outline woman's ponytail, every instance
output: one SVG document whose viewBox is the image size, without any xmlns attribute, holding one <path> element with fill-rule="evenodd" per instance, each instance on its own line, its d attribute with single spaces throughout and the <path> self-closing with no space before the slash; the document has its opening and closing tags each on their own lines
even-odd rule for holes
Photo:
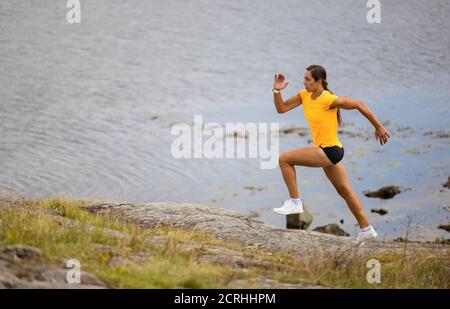
<svg viewBox="0 0 450 309">
<path fill-rule="evenodd" d="M 325 78 L 327 78 L 325 69 L 322 66 L 318 65 L 311 65 L 307 67 L 307 70 L 311 72 L 311 76 L 313 77 L 315 81 L 322 80 L 322 82 L 323 88 L 333 94 L 333 92 L 332 91 L 328 89 L 328 83 Z M 337 108 L 337 117 L 338 125 L 341 126 L 343 122 L 340 114 L 340 110 L 341 109 Z"/>
</svg>

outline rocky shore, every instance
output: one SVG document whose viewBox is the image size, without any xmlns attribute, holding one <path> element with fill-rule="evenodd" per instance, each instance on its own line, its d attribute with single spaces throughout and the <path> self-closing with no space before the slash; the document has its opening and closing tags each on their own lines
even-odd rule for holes
<svg viewBox="0 0 450 309">
<path fill-rule="evenodd" d="M 28 206 L 34 204 L 21 201 L 1 200 L 0 207 L 0 259 L 0 288 L 97 288 L 122 287 L 121 276 L 127 276 L 127 268 L 146 267 L 155 261 L 156 252 L 163 252 L 162 260 L 188 256 L 189 265 L 184 268 L 198 267 L 197 273 L 207 265 L 226 266 L 233 275 L 227 275 L 223 286 L 230 288 L 250 287 L 263 288 L 314 288 L 333 287 L 319 279 L 311 280 L 300 276 L 316 271 L 328 274 L 319 274 L 319 278 L 334 276 L 333 272 L 347 267 L 351 269 L 361 267 L 363 272 L 368 259 L 375 258 L 390 261 L 425 255 L 439 261 L 448 272 L 450 249 L 449 244 L 383 241 L 371 241 L 362 246 L 355 246 L 352 237 L 327 234 L 326 227 L 323 232 L 294 229 L 280 229 L 228 210 L 201 205 L 180 203 L 148 203 L 142 204 L 120 203 L 86 203 L 75 211 L 69 206 L 64 206 L 59 202 L 46 202 L 45 207 Z M 69 233 L 76 235 L 75 239 L 82 238 L 87 234 L 95 234 L 89 244 L 90 249 L 75 246 L 75 253 L 81 253 L 87 249 L 91 259 L 101 258 L 101 262 L 81 273 L 81 283 L 71 285 L 67 280 L 67 257 L 57 252 L 57 258 L 48 256 L 44 251 L 53 251 L 47 248 L 48 242 L 41 243 L 45 250 L 29 244 L 37 243 L 32 234 L 29 243 L 10 243 L 11 239 L 21 239 L 9 234 L 23 231 L 11 231 L 15 218 L 19 219 L 22 214 L 55 223 L 57 230 L 49 229 L 50 234 Z M 136 235 L 103 225 L 102 220 L 135 224 L 139 229 Z M 211 287 L 206 283 L 196 283 L 194 279 L 182 280 L 181 285 L 187 287 Z M 144 232 L 164 228 L 168 233 L 155 235 Z M 186 235 L 192 232 L 203 235 L 180 241 Z M 134 247 L 138 243 L 138 249 L 121 251 L 124 247 Z M 198 239 L 210 237 L 218 241 L 204 241 Z M 170 233 L 178 235 L 176 241 Z M 7 215 L 8 211 L 13 211 L 14 215 Z M 107 275 L 112 270 L 115 276 Z M 438 276 L 449 276 L 439 272 Z M 167 275 L 157 273 L 165 279 Z M 117 271 L 122 274 L 117 277 Z"/>
<path fill-rule="evenodd" d="M 361 246 L 356 246 L 351 237 L 342 237 L 314 231 L 281 229 L 265 224 L 228 210 L 193 204 L 153 203 L 146 204 L 100 204 L 88 206 L 87 210 L 93 213 L 113 216 L 121 219 L 137 222 L 144 228 L 151 228 L 166 225 L 174 227 L 183 227 L 202 230 L 226 241 L 233 241 L 248 246 L 256 247 L 271 251 L 280 251 L 289 252 L 298 256 L 310 257 L 320 255 L 369 255 L 383 252 L 412 253 L 420 250 L 445 255 L 450 254 L 450 246 L 424 243 L 410 243 L 406 246 L 392 241 L 373 241 Z"/>
</svg>

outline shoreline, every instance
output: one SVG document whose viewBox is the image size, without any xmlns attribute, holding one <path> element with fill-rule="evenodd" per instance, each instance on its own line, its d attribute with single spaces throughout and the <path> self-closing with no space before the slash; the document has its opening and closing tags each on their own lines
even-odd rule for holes
<svg viewBox="0 0 450 309">
<path fill-rule="evenodd" d="M 122 287 L 165 288 L 284 288 L 427 287 L 449 287 L 450 245 L 411 242 L 371 241 L 362 246 L 354 245 L 351 238 L 304 230 L 283 230 L 257 221 L 232 211 L 195 204 L 179 203 L 151 203 L 139 204 L 60 198 L 38 200 L 12 199 L 0 199 L 0 288 L 118 288 Z M 367 262 L 375 260 L 380 262 L 384 271 L 381 285 L 372 285 L 366 281 Z M 75 259 L 81 266 L 81 285 L 71 285 L 66 282 L 67 262 Z"/>
</svg>

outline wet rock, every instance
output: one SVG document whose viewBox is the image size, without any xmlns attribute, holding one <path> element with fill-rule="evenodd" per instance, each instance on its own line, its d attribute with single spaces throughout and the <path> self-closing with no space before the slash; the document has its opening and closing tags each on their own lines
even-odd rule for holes
<svg viewBox="0 0 450 309">
<path fill-rule="evenodd" d="M 428 153 L 425 151 L 421 151 L 420 149 L 413 147 L 406 147 L 408 148 L 403 148 L 403 150 L 404 152 L 416 155 L 420 155 Z"/>
<path fill-rule="evenodd" d="M 439 133 L 436 135 L 438 139 L 439 138 L 450 138 L 450 133 L 446 132 L 447 133 Z"/>
<path fill-rule="evenodd" d="M 371 209 L 372 214 L 373 213 L 377 213 L 381 215 L 386 215 L 388 212 L 388 210 L 382 208 L 380 209 Z"/>
<path fill-rule="evenodd" d="M 423 134 L 423 135 L 428 136 L 432 136 L 433 138 L 442 139 L 446 138 L 450 138 L 450 132 L 436 131 L 438 132 L 429 131 L 424 133 Z"/>
<path fill-rule="evenodd" d="M 397 130 L 398 132 L 407 131 L 411 130 L 412 128 L 408 126 L 401 126 L 397 128 Z"/>
<path fill-rule="evenodd" d="M 372 197 L 384 199 L 388 199 L 392 198 L 397 194 L 401 193 L 400 188 L 397 186 L 385 186 L 387 187 L 383 187 L 376 191 L 364 191 L 365 196 L 370 197 Z"/>
<path fill-rule="evenodd" d="M 282 134 L 289 134 L 296 133 L 300 136 L 306 136 L 308 134 L 308 130 L 307 128 L 297 127 L 293 127 L 289 128 L 283 129 L 280 131 Z"/>
<path fill-rule="evenodd" d="M 343 230 L 336 224 L 327 224 L 329 225 L 318 227 L 316 227 L 313 231 L 340 236 L 350 236 L 348 233 Z"/>
<path fill-rule="evenodd" d="M 355 132 L 343 130 L 339 130 L 338 133 L 342 135 L 346 135 L 351 138 L 360 138 L 364 139 L 367 137 L 362 134 L 358 132 Z"/>
<path fill-rule="evenodd" d="M 443 187 L 450 189 L 450 177 L 449 175 L 447 182 L 443 184 Z"/>
<path fill-rule="evenodd" d="M 441 229 L 446 230 L 444 231 L 450 232 L 450 224 L 446 224 L 448 225 L 439 225 L 438 228 Z"/>
<path fill-rule="evenodd" d="M 234 131 L 236 132 L 231 133 L 226 135 L 226 137 L 232 137 L 236 139 L 242 138 L 240 139 L 246 139 L 248 138 L 248 134 L 245 132 L 243 135 L 242 132 Z"/>
<path fill-rule="evenodd" d="M 313 221 L 313 217 L 311 213 L 305 208 L 304 209 L 304 213 L 300 214 L 291 214 L 286 216 L 286 228 L 289 229 L 296 229 L 307 230 L 312 222 Z"/>
<path fill-rule="evenodd" d="M 263 187 L 251 186 L 244 186 L 245 191 L 246 190 L 249 190 L 252 195 L 259 191 L 263 191 L 263 190 L 267 189 L 267 187 Z"/>
</svg>

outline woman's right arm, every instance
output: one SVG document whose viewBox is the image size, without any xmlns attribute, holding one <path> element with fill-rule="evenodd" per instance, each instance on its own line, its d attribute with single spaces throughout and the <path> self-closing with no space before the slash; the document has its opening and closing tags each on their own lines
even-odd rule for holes
<svg viewBox="0 0 450 309">
<path fill-rule="evenodd" d="M 290 98 L 284 102 L 281 96 L 281 92 L 276 93 L 275 91 L 274 93 L 274 102 L 276 109 L 278 113 L 284 113 L 291 110 L 296 107 L 302 104 L 302 100 L 300 94 L 298 94 L 295 96 Z M 285 79 L 284 75 L 282 74 L 275 74 L 273 89 L 281 91 L 287 87 L 288 83 L 284 81 Z"/>
<path fill-rule="evenodd" d="M 290 98 L 284 102 L 282 98 L 281 93 L 274 93 L 274 102 L 276 109 L 278 113 L 284 113 L 289 111 L 302 104 L 302 100 L 299 94 L 296 95 Z"/>
</svg>

